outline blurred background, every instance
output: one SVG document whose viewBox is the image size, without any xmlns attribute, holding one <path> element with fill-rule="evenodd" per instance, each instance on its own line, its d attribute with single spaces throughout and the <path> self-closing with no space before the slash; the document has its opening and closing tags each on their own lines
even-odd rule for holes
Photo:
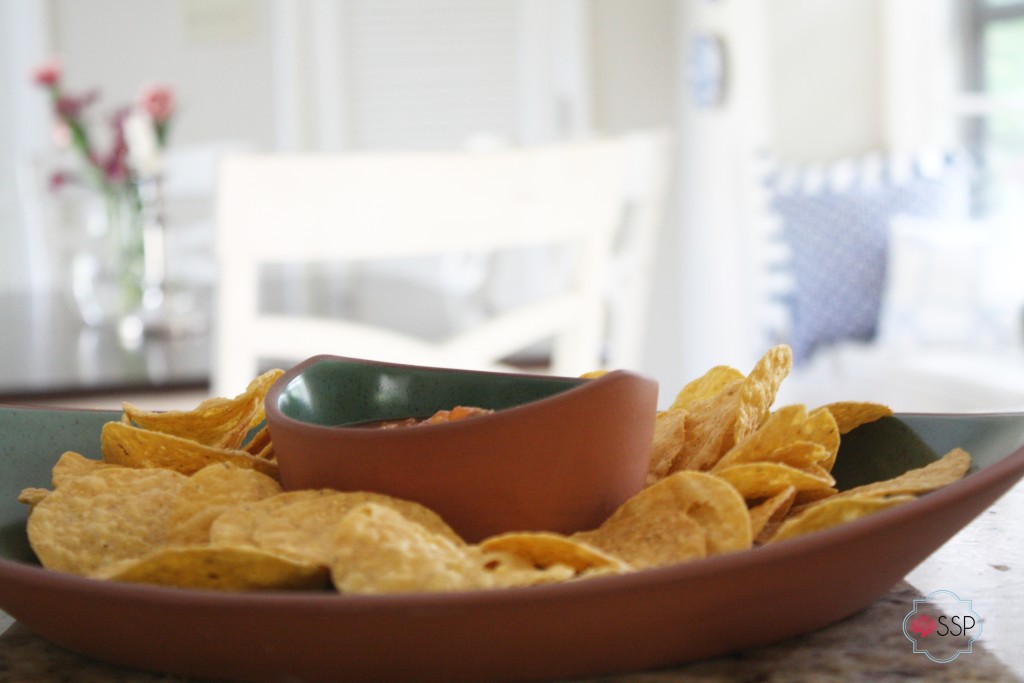
<svg viewBox="0 0 1024 683">
<path fill-rule="evenodd" d="M 396 0 L 6 0 L 0 4 L 0 294 L 3 302 L 0 394 L 6 401 L 120 401 L 119 391 L 207 391 L 211 290 L 216 286 L 215 229 L 216 168 L 225 155 L 241 151 L 334 153 L 351 151 L 478 150 L 537 145 L 656 129 L 672 133 L 672 174 L 658 227 L 638 369 L 661 381 L 663 400 L 712 365 L 728 363 L 746 371 L 771 343 L 791 343 L 797 364 L 785 398 L 812 402 L 852 398 L 882 400 L 902 410 L 978 410 L 1024 408 L 1024 282 L 1019 264 L 1024 244 L 1024 1 L 996 0 Z M 116 345 L 96 330 L 76 324 L 51 294 L 67 290 L 69 249 L 88 218 L 88 194 L 52 190 L 53 170 L 72 153 L 32 69 L 59 55 L 62 84 L 79 93 L 97 89 L 96 120 L 156 82 L 174 89 L 175 109 L 164 159 L 168 274 L 182 285 L 197 322 L 175 338 Z M 382 304 L 400 318 L 415 317 L 399 296 Z"/>
</svg>

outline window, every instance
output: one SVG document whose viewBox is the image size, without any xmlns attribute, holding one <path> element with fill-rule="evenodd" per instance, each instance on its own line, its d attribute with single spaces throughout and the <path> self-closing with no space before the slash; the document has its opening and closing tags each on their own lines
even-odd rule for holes
<svg viewBox="0 0 1024 683">
<path fill-rule="evenodd" d="M 1021 196 L 1024 183 L 1024 0 L 971 0 L 966 23 L 966 88 L 971 95 L 972 104 L 966 130 L 968 144 L 977 155 L 980 171 L 976 187 L 974 207 L 976 213 L 983 214 L 1012 211 L 1018 214 L 1024 212 L 1024 200 Z"/>
</svg>

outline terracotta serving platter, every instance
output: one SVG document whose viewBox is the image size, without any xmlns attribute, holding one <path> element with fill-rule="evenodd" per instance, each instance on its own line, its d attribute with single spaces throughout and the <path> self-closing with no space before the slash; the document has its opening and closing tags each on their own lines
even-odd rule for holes
<svg viewBox="0 0 1024 683">
<path fill-rule="evenodd" d="M 71 449 L 98 456 L 100 427 L 117 413 L 0 408 L 0 607 L 42 637 L 71 650 L 115 664 L 188 676 L 244 681 L 439 680 L 443 681 L 561 679 L 642 670 L 706 658 L 773 643 L 828 625 L 867 607 L 1024 476 L 1024 415 L 899 415 L 860 428 L 845 438 L 836 472 L 840 486 L 891 476 L 959 445 L 974 455 L 975 469 L 959 482 L 907 504 L 846 525 L 774 545 L 681 565 L 566 584 L 465 593 L 358 596 L 327 594 L 233 594 L 110 583 L 44 570 L 35 561 L 24 532 L 27 509 L 15 500 L 22 487 L 49 485 L 49 471 L 62 451 Z"/>
</svg>

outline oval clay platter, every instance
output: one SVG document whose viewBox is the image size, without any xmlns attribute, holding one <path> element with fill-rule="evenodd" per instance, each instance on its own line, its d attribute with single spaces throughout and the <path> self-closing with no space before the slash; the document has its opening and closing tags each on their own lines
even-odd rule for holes
<svg viewBox="0 0 1024 683">
<path fill-rule="evenodd" d="M 840 488 L 891 476 L 920 465 L 958 445 L 972 454 L 975 468 L 965 478 L 941 490 L 846 525 L 772 545 L 685 564 L 563 584 L 464 593 L 363 596 L 312 593 L 222 593 L 105 582 L 41 569 L 25 537 L 26 507 L 15 500 L 22 487 L 48 487 L 50 469 L 65 449 L 98 457 L 101 425 L 120 416 L 109 412 L 0 408 L 0 607 L 36 633 L 62 647 L 114 664 L 187 676 L 243 681 L 411 680 L 472 681 L 562 679 L 637 671 L 702 659 L 778 642 L 825 626 L 866 608 L 1024 476 L 1024 415 L 898 415 L 861 427 L 845 437 L 835 472 Z"/>
</svg>

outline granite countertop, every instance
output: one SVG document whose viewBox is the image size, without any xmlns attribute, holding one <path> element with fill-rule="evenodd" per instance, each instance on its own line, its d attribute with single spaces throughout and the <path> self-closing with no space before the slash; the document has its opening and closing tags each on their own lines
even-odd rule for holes
<svg viewBox="0 0 1024 683">
<path fill-rule="evenodd" d="M 953 681 L 1024 681 L 1024 648 L 1020 647 L 1024 616 L 1024 547 L 1021 522 L 1024 517 L 1024 482 L 1013 489 L 865 611 L 822 630 L 769 647 L 669 669 L 602 678 L 603 683 L 652 683 L 685 680 L 705 681 L 904 680 Z M 52 646 L 0 612 L 0 683 L 153 683 L 185 680 L 177 677 L 128 670 L 99 663 Z M 931 661 L 925 654 L 915 652 L 903 632 L 904 617 L 914 609 L 914 600 L 921 600 L 937 591 L 951 591 L 971 604 L 983 622 L 982 634 L 971 650 L 944 664 Z"/>
</svg>

